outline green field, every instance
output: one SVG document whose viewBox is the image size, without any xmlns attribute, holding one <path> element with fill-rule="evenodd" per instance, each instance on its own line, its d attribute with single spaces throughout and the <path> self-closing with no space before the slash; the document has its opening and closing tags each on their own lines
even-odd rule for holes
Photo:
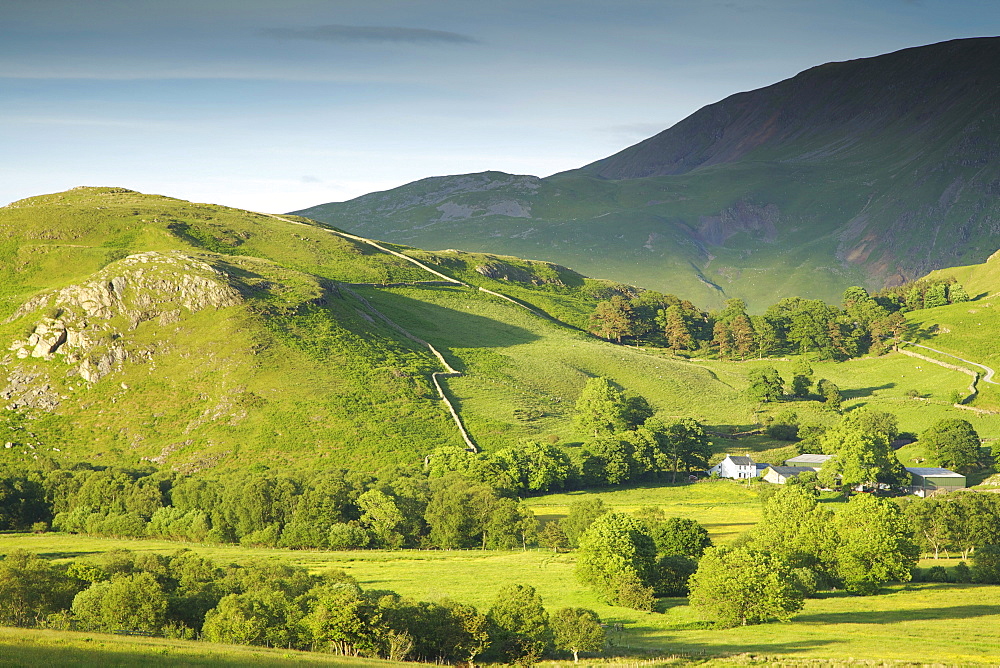
<svg viewBox="0 0 1000 668">
<path fill-rule="evenodd" d="M 422 664 L 402 664 L 372 659 L 333 656 L 329 654 L 156 638 L 124 637 L 109 634 L 9 628 L 0 627 L 0 666 L 65 666 L 94 667 L 165 666 L 220 667 L 259 666 L 263 668 L 281 668 L 306 665 L 349 666 L 393 666 Z"/>
<path fill-rule="evenodd" d="M 643 507 L 654 506 L 662 509 L 667 515 L 695 519 L 707 529 L 714 543 L 725 544 L 752 527 L 760 518 L 760 505 L 755 488 L 725 480 L 704 480 L 694 484 L 681 484 L 673 486 L 640 485 L 611 491 L 587 490 L 529 498 L 524 501 L 542 520 L 557 519 L 566 516 L 570 504 L 581 499 L 597 497 L 615 511 L 630 513 Z"/>
<path fill-rule="evenodd" d="M 447 596 L 487 608 L 498 587 L 509 582 L 535 585 L 549 610 L 569 605 L 593 608 L 608 622 L 622 625 L 622 630 L 611 632 L 611 653 L 680 656 L 696 659 L 745 654 L 801 660 L 851 660 L 898 661 L 940 665 L 996 665 L 1000 657 L 1000 586 L 933 584 L 896 585 L 876 597 L 855 597 L 840 592 L 809 600 L 791 622 L 722 630 L 705 628 L 683 599 L 661 599 L 660 612 L 647 613 L 603 605 L 594 594 L 580 586 L 573 577 L 574 555 L 538 550 L 503 552 L 482 551 L 320 552 L 246 549 L 150 541 L 121 541 L 50 534 L 46 535 L 7 535 L 0 538 L 0 550 L 23 548 L 54 558 L 77 557 L 119 548 L 167 553 L 186 546 L 219 561 L 270 558 L 282 558 L 318 571 L 340 567 L 357 578 L 365 588 L 393 590 L 418 599 L 436 600 Z M 922 565 L 953 564 L 955 560 L 925 560 Z M 210 664 L 212 646 L 205 647 L 208 656 L 192 658 Z M 102 637 L 101 643 L 120 642 Z M 8 631 L 18 637 L 22 631 Z"/>
</svg>

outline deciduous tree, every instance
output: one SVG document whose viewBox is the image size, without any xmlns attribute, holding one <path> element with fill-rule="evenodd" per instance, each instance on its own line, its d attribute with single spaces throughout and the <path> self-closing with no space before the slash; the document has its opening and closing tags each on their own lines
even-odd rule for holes
<svg viewBox="0 0 1000 668">
<path fill-rule="evenodd" d="M 762 623 L 771 619 L 787 620 L 803 606 L 803 594 L 797 586 L 790 565 L 782 557 L 744 547 L 729 549 L 714 548 L 707 549 L 689 583 L 691 605 L 705 616 L 724 627 Z"/>
<path fill-rule="evenodd" d="M 551 623 L 556 649 L 573 652 L 574 663 L 579 663 L 579 652 L 602 652 L 606 639 L 606 634 L 601 625 L 601 621 L 597 613 L 591 610 L 582 608 L 562 608 L 552 616 Z"/>
</svg>

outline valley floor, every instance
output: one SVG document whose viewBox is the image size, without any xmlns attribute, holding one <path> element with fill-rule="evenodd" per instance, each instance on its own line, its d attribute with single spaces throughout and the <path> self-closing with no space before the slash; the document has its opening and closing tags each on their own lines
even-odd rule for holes
<svg viewBox="0 0 1000 668">
<path fill-rule="evenodd" d="M 705 628 L 684 599 L 661 599 L 658 612 L 647 613 L 604 605 L 574 578 L 575 555 L 544 550 L 510 551 L 367 551 L 337 552 L 258 549 L 146 540 L 128 541 L 56 534 L 10 534 L 0 537 L 0 552 L 21 548 L 55 559 L 74 558 L 115 549 L 168 553 L 187 548 L 221 562 L 254 559 L 280 559 L 319 571 L 339 567 L 357 578 L 365 589 L 388 589 L 417 599 L 436 600 L 447 597 L 488 609 L 497 587 L 511 582 L 535 586 L 549 610 L 575 605 L 594 609 L 611 625 L 609 656 L 662 657 L 670 665 L 704 661 L 785 663 L 791 665 L 832 665 L 861 662 L 949 665 L 1000 665 L 1000 586 L 920 583 L 893 586 L 877 597 L 858 597 L 835 591 L 807 601 L 804 609 L 789 622 L 728 629 Z M 11 646 L 27 653 L 13 663 L 36 665 L 30 652 L 49 652 L 43 647 L 24 651 L 21 630 L 9 630 L 0 636 L 3 657 Z M 235 665 L 239 661 L 210 663 L 211 656 L 193 657 L 189 665 Z M 64 638 L 71 655 L 82 642 L 75 635 Z M 954 565 L 954 560 L 925 560 L 920 566 Z M 112 644 L 128 641 L 107 638 L 107 652 L 126 652 Z M 195 644 L 210 654 L 216 646 Z M 167 640 L 159 651 L 174 652 Z M 273 662 L 254 665 L 282 665 L 278 654 Z M 93 665 L 83 661 L 72 665 Z"/>
</svg>

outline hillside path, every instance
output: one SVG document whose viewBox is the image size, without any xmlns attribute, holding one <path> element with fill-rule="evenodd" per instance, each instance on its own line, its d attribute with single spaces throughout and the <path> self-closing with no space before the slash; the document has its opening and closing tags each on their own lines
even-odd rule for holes
<svg viewBox="0 0 1000 668">
<path fill-rule="evenodd" d="M 397 257 L 411 263 L 450 284 L 457 285 L 473 289 L 477 289 L 482 292 L 501 299 L 530 312 L 535 315 L 564 326 L 569 326 L 551 315 L 535 309 L 511 297 L 482 287 L 476 287 L 444 274 L 416 259 L 394 250 L 387 248 L 376 241 L 352 234 L 328 228 L 320 227 L 329 233 L 369 245 L 383 252 Z M 309 225 L 273 214 L 260 214 L 286 222 L 305 226 Z M 440 283 L 440 280 L 426 283 Z"/>
<path fill-rule="evenodd" d="M 957 360 L 970 365 L 978 367 L 984 370 L 985 374 L 979 379 L 985 382 L 993 384 L 1000 384 L 993 380 L 995 373 L 994 369 L 982 364 L 968 360 L 959 357 L 921 344 L 911 343 L 908 342 L 907 345 L 922 348 Z"/>
</svg>

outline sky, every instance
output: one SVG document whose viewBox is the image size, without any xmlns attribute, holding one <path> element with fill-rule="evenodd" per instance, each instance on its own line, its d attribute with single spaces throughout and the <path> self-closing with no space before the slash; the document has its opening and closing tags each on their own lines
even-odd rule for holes
<svg viewBox="0 0 1000 668">
<path fill-rule="evenodd" d="M 734 93 L 770 85 L 818 64 L 871 56 L 949 39 L 1000 34 L 1000 3 L 995 0 L 257 0 L 0 0 L 0 203 L 83 185 L 106 185 L 269 212 L 285 212 L 382 190 L 430 176 L 495 170 L 543 176 L 588 164 L 659 132 L 701 108 Z"/>
</svg>

